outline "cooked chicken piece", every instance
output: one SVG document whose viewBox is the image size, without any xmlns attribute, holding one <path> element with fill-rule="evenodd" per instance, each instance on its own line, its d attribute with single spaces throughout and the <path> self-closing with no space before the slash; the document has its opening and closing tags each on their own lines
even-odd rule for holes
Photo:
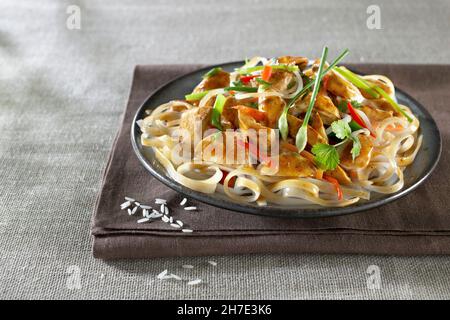
<svg viewBox="0 0 450 320">
<path fill-rule="evenodd" d="M 359 109 L 366 114 L 370 121 L 372 125 L 376 125 L 375 124 L 393 116 L 393 112 L 391 111 L 386 111 L 379 109 L 374 108 L 367 106 L 363 106 Z"/>
<path fill-rule="evenodd" d="M 239 104 L 237 100 L 233 97 L 231 96 L 229 97 L 228 97 L 224 105 L 223 110 L 221 116 L 221 125 L 222 125 L 224 129 L 233 129 L 237 128 L 239 124 L 237 110 L 233 108 L 235 106 Z"/>
<path fill-rule="evenodd" d="M 309 125 L 308 124 L 307 135 L 307 140 L 308 144 L 312 146 L 318 143 L 327 143 L 327 140 L 320 135 L 314 128 Z M 303 122 L 302 120 L 298 118 L 288 114 L 287 119 L 289 127 L 289 135 L 295 139 L 297 133 Z"/>
<path fill-rule="evenodd" d="M 286 104 L 284 100 L 280 97 L 276 96 L 270 96 L 262 99 L 259 105 L 261 111 L 265 111 L 267 115 L 267 123 L 268 127 L 272 128 L 276 128 L 277 127 L 277 123 L 280 116 L 281 115 Z"/>
<path fill-rule="evenodd" d="M 270 88 L 276 91 L 283 91 L 287 90 L 290 84 L 295 78 L 295 76 L 290 72 L 285 71 L 281 70 L 274 70 L 271 76 L 269 81 L 271 84 Z"/>
<path fill-rule="evenodd" d="M 400 116 L 402 117 L 401 113 L 400 113 L 396 110 L 393 107 L 387 100 L 383 99 L 379 98 L 381 99 L 371 99 L 370 102 L 375 104 L 376 105 L 378 109 L 388 112 L 393 112 L 391 113 L 395 116 Z"/>
<path fill-rule="evenodd" d="M 310 177 L 315 175 L 316 169 L 315 165 L 309 160 L 305 157 L 297 153 L 293 152 L 285 152 L 279 155 L 279 166 L 277 176 L 298 177 Z"/>
<path fill-rule="evenodd" d="M 393 94 L 393 87 L 394 87 L 391 81 L 391 80 L 384 76 L 378 75 L 370 75 L 366 76 L 362 76 L 366 81 L 379 87 L 388 94 L 391 95 Z M 373 99 L 373 97 L 365 92 L 364 90 L 361 90 L 361 92 L 365 98 L 369 99 Z"/>
<path fill-rule="evenodd" d="M 352 183 L 352 182 L 350 178 L 342 167 L 338 165 L 336 168 L 337 169 L 326 171 L 326 173 L 327 175 L 332 177 L 336 179 L 340 184 L 344 185 L 348 185 Z"/>
<path fill-rule="evenodd" d="M 341 119 L 338 108 L 334 105 L 330 97 L 321 93 L 319 93 L 316 98 L 313 110 L 318 112 L 320 115 L 322 120 L 324 124 L 330 125 L 333 121 Z M 309 93 L 305 98 L 297 100 L 297 101 L 292 109 L 294 113 L 303 113 L 307 110 L 311 97 L 312 93 Z"/>
<path fill-rule="evenodd" d="M 201 81 L 194 90 L 194 92 L 202 92 L 202 91 L 215 89 L 222 88 L 229 86 L 230 80 L 230 74 L 225 71 L 221 70 L 212 76 L 206 78 Z"/>
<path fill-rule="evenodd" d="M 267 129 L 266 123 L 264 122 L 259 123 L 252 117 L 241 110 L 238 110 L 238 116 L 239 128 L 243 130 L 253 129 L 257 130 L 262 129 Z"/>
<path fill-rule="evenodd" d="M 334 71 L 329 71 L 327 74 L 328 77 L 327 82 L 327 90 L 333 94 L 347 100 L 353 100 L 361 96 L 359 89 L 350 82 Z"/>
<path fill-rule="evenodd" d="M 221 122 L 222 126 L 226 129 L 236 129 L 239 125 L 238 114 L 237 110 L 233 107 L 240 105 L 250 107 L 255 107 L 251 104 L 257 103 L 258 99 L 256 98 L 247 98 L 238 100 L 232 96 L 228 96 L 221 115 Z"/>
<path fill-rule="evenodd" d="M 206 105 L 208 106 L 193 108 L 183 113 L 180 122 L 180 126 L 181 128 L 189 131 L 191 135 L 191 141 L 193 141 L 194 135 L 195 130 L 202 130 L 198 133 L 202 135 L 208 129 L 211 122 L 212 106 Z"/>
<path fill-rule="evenodd" d="M 296 56 L 282 56 L 277 59 L 279 63 L 288 64 L 293 64 L 297 65 L 302 71 L 308 64 L 308 58 L 304 57 Z"/>
<path fill-rule="evenodd" d="M 311 127 L 317 131 L 326 141 L 327 144 L 328 142 L 328 137 L 325 130 L 324 125 L 319 113 L 317 113 L 317 112 L 313 114 L 311 120 Z"/>
<path fill-rule="evenodd" d="M 203 161 L 212 161 L 221 164 L 234 164 L 238 165 L 245 164 L 249 164 L 249 152 L 246 148 L 241 145 L 238 145 L 238 134 L 232 136 L 231 133 L 218 132 L 215 134 L 210 135 L 202 140 L 201 144 L 197 145 L 196 154 L 201 154 Z M 228 145 L 232 141 L 235 147 L 229 147 Z M 201 153 L 198 148 L 202 147 Z"/>
<path fill-rule="evenodd" d="M 373 150 L 373 138 L 369 136 L 363 135 L 358 135 L 361 145 L 361 150 L 359 155 L 353 160 L 350 152 L 352 147 L 352 143 L 349 143 L 344 149 L 342 153 L 341 158 L 340 165 L 344 168 L 348 170 L 363 168 L 367 166 L 371 158 L 371 154 Z"/>
</svg>

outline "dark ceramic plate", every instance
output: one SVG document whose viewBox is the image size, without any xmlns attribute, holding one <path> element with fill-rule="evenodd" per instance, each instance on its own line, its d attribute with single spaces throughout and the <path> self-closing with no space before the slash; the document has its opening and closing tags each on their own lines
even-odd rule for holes
<svg viewBox="0 0 450 320">
<path fill-rule="evenodd" d="M 178 99 L 183 99 L 185 95 L 191 92 L 201 79 L 202 75 L 213 67 L 207 67 L 182 76 L 162 86 L 147 99 L 139 109 L 134 119 L 131 130 L 131 140 L 135 153 L 145 168 L 156 178 L 167 186 L 184 195 L 215 206 L 239 212 L 268 216 L 304 218 L 334 216 L 354 213 L 383 205 L 407 194 L 419 186 L 430 174 L 437 164 L 441 151 L 441 137 L 436 124 L 427 110 L 419 103 L 403 91 L 396 89 L 397 100 L 401 103 L 409 106 L 415 115 L 419 116 L 423 138 L 423 144 L 414 162 L 404 170 L 405 183 L 404 188 L 396 193 L 387 195 L 371 192 L 371 200 L 362 200 L 351 206 L 340 208 L 328 208 L 317 206 L 299 207 L 274 205 L 270 204 L 264 207 L 252 204 L 243 204 L 237 203 L 222 194 L 204 194 L 188 188 L 171 179 L 166 173 L 164 168 L 155 157 L 152 149 L 141 145 L 139 128 L 136 124 L 136 121 L 145 117 L 145 111 L 168 101 Z M 242 65 L 243 61 L 217 65 L 229 71 Z"/>
</svg>

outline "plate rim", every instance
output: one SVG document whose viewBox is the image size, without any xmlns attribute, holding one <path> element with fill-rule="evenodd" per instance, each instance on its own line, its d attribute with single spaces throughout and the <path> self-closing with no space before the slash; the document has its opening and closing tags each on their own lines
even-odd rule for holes
<svg viewBox="0 0 450 320">
<path fill-rule="evenodd" d="M 413 191 L 423 183 L 431 174 L 435 169 L 440 159 L 442 151 L 442 139 L 440 131 L 435 120 L 426 108 L 412 96 L 395 86 L 396 92 L 399 92 L 418 106 L 431 122 L 438 135 L 438 153 L 431 166 L 423 175 L 410 186 L 397 192 L 386 198 L 357 205 L 351 205 L 344 207 L 322 207 L 310 209 L 304 209 L 292 207 L 282 207 L 272 208 L 268 207 L 248 206 L 231 201 L 227 202 L 220 199 L 215 199 L 210 197 L 206 194 L 193 190 L 184 186 L 167 176 L 163 176 L 153 168 L 148 159 L 144 156 L 136 142 L 138 129 L 136 122 L 139 120 L 138 116 L 145 112 L 144 108 L 149 100 L 160 91 L 167 86 L 181 79 L 202 71 L 206 71 L 212 68 L 242 63 L 245 61 L 234 61 L 217 64 L 204 66 L 178 76 L 164 83 L 151 92 L 143 101 L 134 114 L 131 126 L 130 138 L 134 152 L 140 162 L 154 178 L 173 190 L 181 194 L 212 206 L 236 212 L 261 216 L 265 216 L 275 218 L 308 219 L 342 216 L 352 214 L 366 212 L 371 209 L 376 208 L 397 200 L 405 196 Z M 355 71 L 349 63 L 351 71 Z"/>
</svg>

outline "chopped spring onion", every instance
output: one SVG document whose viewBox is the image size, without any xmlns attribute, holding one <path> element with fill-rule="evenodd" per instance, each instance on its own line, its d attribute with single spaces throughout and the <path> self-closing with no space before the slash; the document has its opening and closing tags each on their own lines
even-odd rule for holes
<svg viewBox="0 0 450 320">
<path fill-rule="evenodd" d="M 278 64 L 280 65 L 271 65 L 271 68 L 275 70 L 283 70 L 291 72 L 294 72 L 299 70 L 298 66 L 292 65 L 282 64 Z M 245 68 L 237 69 L 237 71 L 241 74 L 248 74 L 257 71 L 263 70 L 266 67 L 264 66 L 257 66 L 253 67 Z"/>
<path fill-rule="evenodd" d="M 323 49 L 319 67 L 314 83 L 314 87 L 308 108 L 305 115 L 302 125 L 298 131 L 296 137 L 296 145 L 299 150 L 299 152 L 303 151 L 306 146 L 307 140 L 307 129 L 309 121 L 315 102 L 317 94 L 319 90 L 321 80 L 324 75 L 322 73 L 324 65 L 326 61 L 328 52 L 328 48 L 325 46 Z"/>
<path fill-rule="evenodd" d="M 271 83 L 264 80 L 260 78 L 256 78 L 256 81 L 260 84 L 261 84 L 263 89 L 267 89 L 268 88 L 272 85 Z"/>
<path fill-rule="evenodd" d="M 222 94 L 218 94 L 215 101 L 212 112 L 212 116 L 211 121 L 212 125 L 219 129 L 219 130 L 223 130 L 221 124 L 220 119 L 221 121 L 221 113 L 222 115 L 224 104 L 225 106 L 226 98 Z"/>
<path fill-rule="evenodd" d="M 374 98 L 379 98 L 379 94 L 375 91 L 372 85 L 371 85 L 365 80 L 352 72 L 344 67 L 335 67 L 333 70 L 337 72 L 357 87 L 363 90 L 369 94 Z"/>
<path fill-rule="evenodd" d="M 287 139 L 288 132 L 288 128 L 287 115 L 288 111 L 300 97 L 304 95 L 315 82 L 311 81 L 306 83 L 300 92 L 297 93 L 290 101 L 284 109 L 279 119 L 278 123 L 278 127 L 280 131 L 283 140 Z M 333 68 L 349 53 L 349 49 L 345 49 L 329 66 L 321 75 L 323 76 L 329 71 Z"/>
<path fill-rule="evenodd" d="M 217 74 L 221 71 L 222 71 L 222 68 L 220 67 L 216 67 L 214 68 L 209 71 L 204 75 L 203 76 L 204 79 L 206 79 L 213 76 Z"/>
<path fill-rule="evenodd" d="M 226 91 L 232 91 L 247 92 L 252 93 L 257 92 L 257 88 L 252 87 L 238 86 L 230 86 L 232 87 L 227 87 L 223 89 Z"/>
<path fill-rule="evenodd" d="M 202 91 L 204 92 L 193 93 L 186 95 L 185 98 L 186 101 L 195 101 L 200 100 L 210 92 L 208 91 Z"/>
</svg>

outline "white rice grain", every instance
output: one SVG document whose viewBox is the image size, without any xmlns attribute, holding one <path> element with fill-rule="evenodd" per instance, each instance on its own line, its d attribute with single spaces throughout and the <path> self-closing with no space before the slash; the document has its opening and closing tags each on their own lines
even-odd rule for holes
<svg viewBox="0 0 450 320">
<path fill-rule="evenodd" d="M 120 205 L 121 209 L 122 210 L 127 209 L 131 204 L 131 202 L 129 201 L 127 201 L 125 202 Z"/>
<path fill-rule="evenodd" d="M 129 197 L 125 197 L 125 200 L 132 202 L 133 202 L 137 201 L 133 198 Z"/>
<path fill-rule="evenodd" d="M 159 274 L 157 276 L 158 279 L 162 279 L 167 275 L 168 271 L 167 269 L 163 271 Z"/>
<path fill-rule="evenodd" d="M 173 274 L 170 274 L 170 278 L 172 278 L 176 280 L 180 281 L 183 279 L 177 275 Z"/>
<path fill-rule="evenodd" d="M 181 228 L 181 226 L 175 223 L 172 223 L 169 225 L 175 228 Z"/>
<path fill-rule="evenodd" d="M 182 232 L 187 233 L 191 233 L 194 231 L 191 229 L 182 229 Z"/>
<path fill-rule="evenodd" d="M 167 202 L 167 200 L 159 198 L 156 198 L 155 201 L 156 204 L 166 204 Z"/>
<path fill-rule="evenodd" d="M 183 198 L 183 199 L 180 203 L 181 206 L 184 206 L 187 202 L 187 198 Z"/>
<path fill-rule="evenodd" d="M 182 221 L 180 220 L 176 220 L 175 223 L 176 223 L 181 227 L 184 225 Z"/>
<path fill-rule="evenodd" d="M 189 207 L 185 207 L 184 210 L 188 211 L 192 211 L 197 210 L 197 207 L 193 206 Z"/>
<path fill-rule="evenodd" d="M 169 217 L 168 217 L 165 215 L 164 214 L 161 218 L 163 222 L 168 223 L 169 221 Z"/>
<path fill-rule="evenodd" d="M 144 223 L 150 221 L 150 219 L 148 218 L 144 218 L 140 219 L 136 222 L 139 223 Z"/>
<path fill-rule="evenodd" d="M 201 279 L 196 279 L 191 281 L 190 280 L 187 284 L 187 285 L 191 285 L 191 286 L 200 284 L 202 281 Z"/>
<path fill-rule="evenodd" d="M 217 262 L 213 261 L 214 260 L 209 260 L 208 263 L 213 266 L 217 266 Z"/>
<path fill-rule="evenodd" d="M 192 265 L 182 265 L 182 268 L 187 269 L 192 269 L 195 267 Z"/>
</svg>

